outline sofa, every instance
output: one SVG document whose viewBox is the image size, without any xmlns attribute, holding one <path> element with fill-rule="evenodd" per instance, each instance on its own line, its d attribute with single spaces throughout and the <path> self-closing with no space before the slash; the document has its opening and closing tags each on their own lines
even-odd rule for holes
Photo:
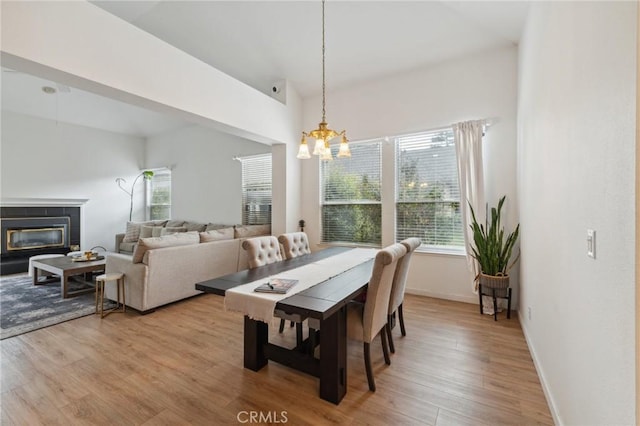
<svg viewBox="0 0 640 426">
<path fill-rule="evenodd" d="M 183 231 L 151 237 L 139 237 L 131 252 L 125 251 L 117 244 L 120 253 L 108 253 L 106 260 L 106 273 L 119 272 L 124 273 L 126 298 L 126 305 L 139 311 L 144 314 L 152 312 L 158 307 L 202 293 L 196 289 L 194 284 L 248 268 L 248 258 L 241 245 L 245 239 L 263 235 L 270 235 L 270 225 L 238 225 L 231 228 L 233 232 L 222 228 L 199 231 Z M 107 285 L 105 290 L 107 299 L 116 300 L 116 286 Z M 122 243 L 124 236 L 120 233 L 116 238 L 116 242 Z M 155 226 L 166 227 L 167 223 Z"/>
</svg>

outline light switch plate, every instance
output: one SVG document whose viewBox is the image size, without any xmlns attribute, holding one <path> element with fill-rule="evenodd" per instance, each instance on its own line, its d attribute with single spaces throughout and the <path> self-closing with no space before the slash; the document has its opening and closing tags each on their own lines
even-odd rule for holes
<svg viewBox="0 0 640 426">
<path fill-rule="evenodd" d="M 596 231 L 592 229 L 588 229 L 587 232 L 587 256 L 588 256 L 595 259 L 596 255 Z"/>
</svg>

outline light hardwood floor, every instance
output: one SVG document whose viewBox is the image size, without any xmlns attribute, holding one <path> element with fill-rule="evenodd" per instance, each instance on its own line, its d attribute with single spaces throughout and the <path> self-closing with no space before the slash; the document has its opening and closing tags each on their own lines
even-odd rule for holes
<svg viewBox="0 0 640 426">
<path fill-rule="evenodd" d="M 408 335 L 402 339 L 398 326 L 394 330 L 395 353 L 390 366 L 384 364 L 379 337 L 372 347 L 372 362 L 378 392 L 368 392 L 361 344 L 352 341 L 348 347 L 348 392 L 338 407 L 318 398 L 318 379 L 273 363 L 256 373 L 242 368 L 242 315 L 223 311 L 223 298 L 213 295 L 203 295 L 162 308 L 146 316 L 131 312 L 110 315 L 102 320 L 96 316 L 86 317 L 4 340 L 0 344 L 1 366 L 1 425 L 157 425 L 180 424 L 208 425 L 249 423 L 251 412 L 274 423 L 303 424 L 458 425 L 520 425 L 553 424 L 548 407 L 516 315 L 510 321 L 502 314 L 496 323 L 491 316 L 481 316 L 475 305 L 407 295 L 404 309 Z M 294 343 L 295 333 L 292 328 L 279 337 L 276 321 L 271 328 L 271 339 Z"/>
</svg>

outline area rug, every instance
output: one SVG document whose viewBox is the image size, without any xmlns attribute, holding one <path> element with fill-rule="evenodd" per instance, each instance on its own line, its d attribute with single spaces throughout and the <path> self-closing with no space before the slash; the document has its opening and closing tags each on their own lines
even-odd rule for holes
<svg viewBox="0 0 640 426">
<path fill-rule="evenodd" d="M 25 274 L 0 277 L 0 340 L 73 319 L 95 313 L 95 297 L 94 292 L 88 293 L 65 299 L 61 298 L 60 281 L 56 280 L 50 283 L 34 286 L 31 278 Z M 80 289 L 83 284 L 69 281 L 70 291 Z"/>
</svg>

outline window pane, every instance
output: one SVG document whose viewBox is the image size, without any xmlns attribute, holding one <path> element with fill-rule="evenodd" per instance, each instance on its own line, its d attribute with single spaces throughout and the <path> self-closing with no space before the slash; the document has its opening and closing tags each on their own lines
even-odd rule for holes
<svg viewBox="0 0 640 426">
<path fill-rule="evenodd" d="M 171 170 L 162 169 L 164 170 L 154 171 L 154 175 L 150 182 L 150 193 L 149 214 L 150 220 L 161 220 L 170 219 L 171 215 Z"/>
<path fill-rule="evenodd" d="M 242 158 L 242 197 L 243 207 L 242 220 L 244 225 L 261 224 L 271 224 L 272 190 L 272 158 L 271 154 L 254 156 Z"/>
<path fill-rule="evenodd" d="M 322 242 L 343 242 L 381 245 L 381 145 L 379 141 L 363 143 L 351 143 L 351 148 L 352 157 L 348 158 L 336 158 L 332 161 L 325 161 L 321 162 L 322 220 L 323 231 Z M 335 158 L 339 147 L 335 146 L 331 149 Z"/>
<path fill-rule="evenodd" d="M 464 243 L 460 207 L 460 195 L 457 171 L 456 154 L 452 129 L 445 129 L 397 138 L 396 191 L 397 200 L 396 209 L 396 236 L 397 242 L 409 237 L 419 237 L 424 245 L 444 247 L 463 247 Z"/>
</svg>

